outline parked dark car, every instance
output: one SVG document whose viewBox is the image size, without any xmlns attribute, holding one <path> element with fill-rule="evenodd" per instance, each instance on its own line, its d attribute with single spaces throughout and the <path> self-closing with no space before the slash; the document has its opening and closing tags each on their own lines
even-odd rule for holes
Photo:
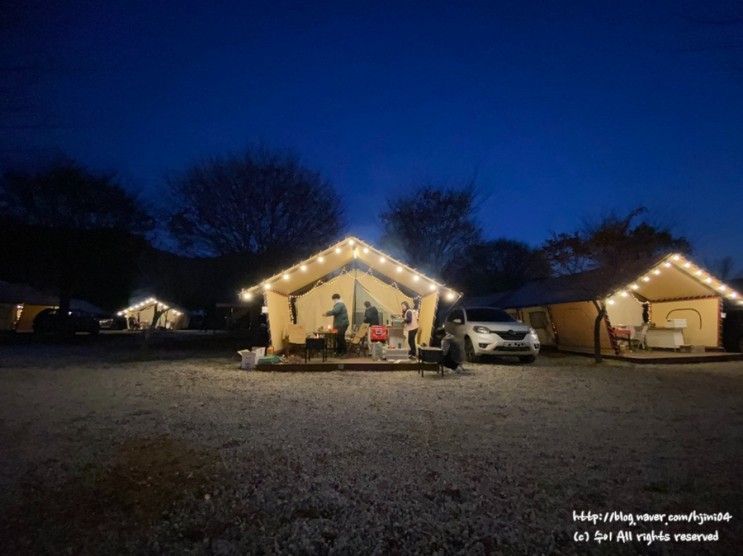
<svg viewBox="0 0 743 556">
<path fill-rule="evenodd" d="M 98 318 L 91 314 L 80 311 L 73 310 L 69 311 L 65 314 L 57 309 L 51 308 L 41 311 L 35 318 L 33 324 L 33 329 L 35 334 L 73 335 L 79 332 L 85 332 L 94 335 L 98 334 L 100 329 Z"/>
<path fill-rule="evenodd" d="M 99 328 L 102 330 L 123 330 L 127 328 L 126 318 L 122 316 L 116 316 L 108 318 L 101 318 L 98 320 L 99 324 Z"/>
</svg>

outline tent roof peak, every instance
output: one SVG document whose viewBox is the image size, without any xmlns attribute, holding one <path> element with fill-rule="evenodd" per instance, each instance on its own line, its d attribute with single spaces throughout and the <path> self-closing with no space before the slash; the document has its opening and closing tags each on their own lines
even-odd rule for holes
<svg viewBox="0 0 743 556">
<path fill-rule="evenodd" d="M 367 242 L 355 236 L 349 235 L 307 258 L 280 272 L 264 279 L 259 283 L 243 289 L 240 293 L 242 299 L 249 300 L 260 290 L 273 290 L 284 295 L 288 295 L 317 280 L 342 268 L 354 261 L 359 261 L 375 271 L 389 278 L 420 295 L 436 293 L 445 293 L 446 298 L 451 302 L 462 295 L 447 287 L 438 281 L 386 253 Z"/>
</svg>

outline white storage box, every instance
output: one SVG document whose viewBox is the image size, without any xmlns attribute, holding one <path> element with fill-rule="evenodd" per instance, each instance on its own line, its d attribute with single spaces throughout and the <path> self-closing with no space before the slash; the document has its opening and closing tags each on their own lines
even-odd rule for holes
<svg viewBox="0 0 743 556">
<path fill-rule="evenodd" d="M 685 319 L 668 319 L 667 322 L 667 326 L 673 328 L 686 328 L 687 326 L 687 320 Z"/>
</svg>

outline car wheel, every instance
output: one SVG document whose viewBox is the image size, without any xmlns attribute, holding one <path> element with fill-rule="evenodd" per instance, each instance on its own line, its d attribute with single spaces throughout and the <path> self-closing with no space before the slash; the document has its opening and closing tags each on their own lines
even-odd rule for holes
<svg viewBox="0 0 743 556">
<path fill-rule="evenodd" d="M 536 359 L 537 358 L 533 355 L 530 355 L 526 356 L 519 356 L 519 361 L 523 363 L 533 363 Z"/>
<path fill-rule="evenodd" d="M 465 355 L 467 362 L 474 363 L 478 362 L 478 357 L 475 352 L 473 345 L 469 337 L 465 337 Z"/>
</svg>

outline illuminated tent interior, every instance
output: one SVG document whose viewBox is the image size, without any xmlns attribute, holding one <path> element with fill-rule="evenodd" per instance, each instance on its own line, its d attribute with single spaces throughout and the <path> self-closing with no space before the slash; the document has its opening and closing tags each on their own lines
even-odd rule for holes
<svg viewBox="0 0 743 556">
<path fill-rule="evenodd" d="M 276 352 L 283 350 L 289 324 L 301 324 L 307 333 L 330 326 L 333 318 L 323 316 L 332 306 L 331 296 L 338 292 L 346 305 L 352 325 L 361 324 L 363 317 L 363 301 L 368 300 L 379 309 L 383 324 L 387 324 L 392 314 L 399 314 L 401 301 L 419 300 L 419 344 L 429 344 L 436 310 L 440 296 L 451 303 L 461 295 L 357 238 L 349 237 L 335 244 L 305 260 L 240 292 L 241 299 L 245 301 L 255 300 L 262 292 L 267 312 L 272 346 Z"/>
<path fill-rule="evenodd" d="M 593 324 L 597 311 L 592 300 L 604 300 L 608 313 L 601 331 L 602 349 L 618 352 L 619 347 L 613 332 L 615 327 L 635 327 L 643 325 L 643 303 L 648 302 L 649 320 L 658 329 L 668 328 L 675 318 L 687 321 L 682 333 L 684 345 L 703 346 L 707 349 L 717 350 L 722 346 L 722 320 L 724 313 L 723 302 L 743 306 L 743 299 L 738 292 L 686 257 L 679 254 L 670 254 L 655 262 L 634 264 L 616 273 L 609 286 L 602 284 L 596 271 L 592 271 L 531 282 L 516 290 L 494 295 L 482 303 L 504 307 L 520 319 L 534 327 L 545 345 L 555 345 L 565 349 L 593 349 Z"/>
</svg>

